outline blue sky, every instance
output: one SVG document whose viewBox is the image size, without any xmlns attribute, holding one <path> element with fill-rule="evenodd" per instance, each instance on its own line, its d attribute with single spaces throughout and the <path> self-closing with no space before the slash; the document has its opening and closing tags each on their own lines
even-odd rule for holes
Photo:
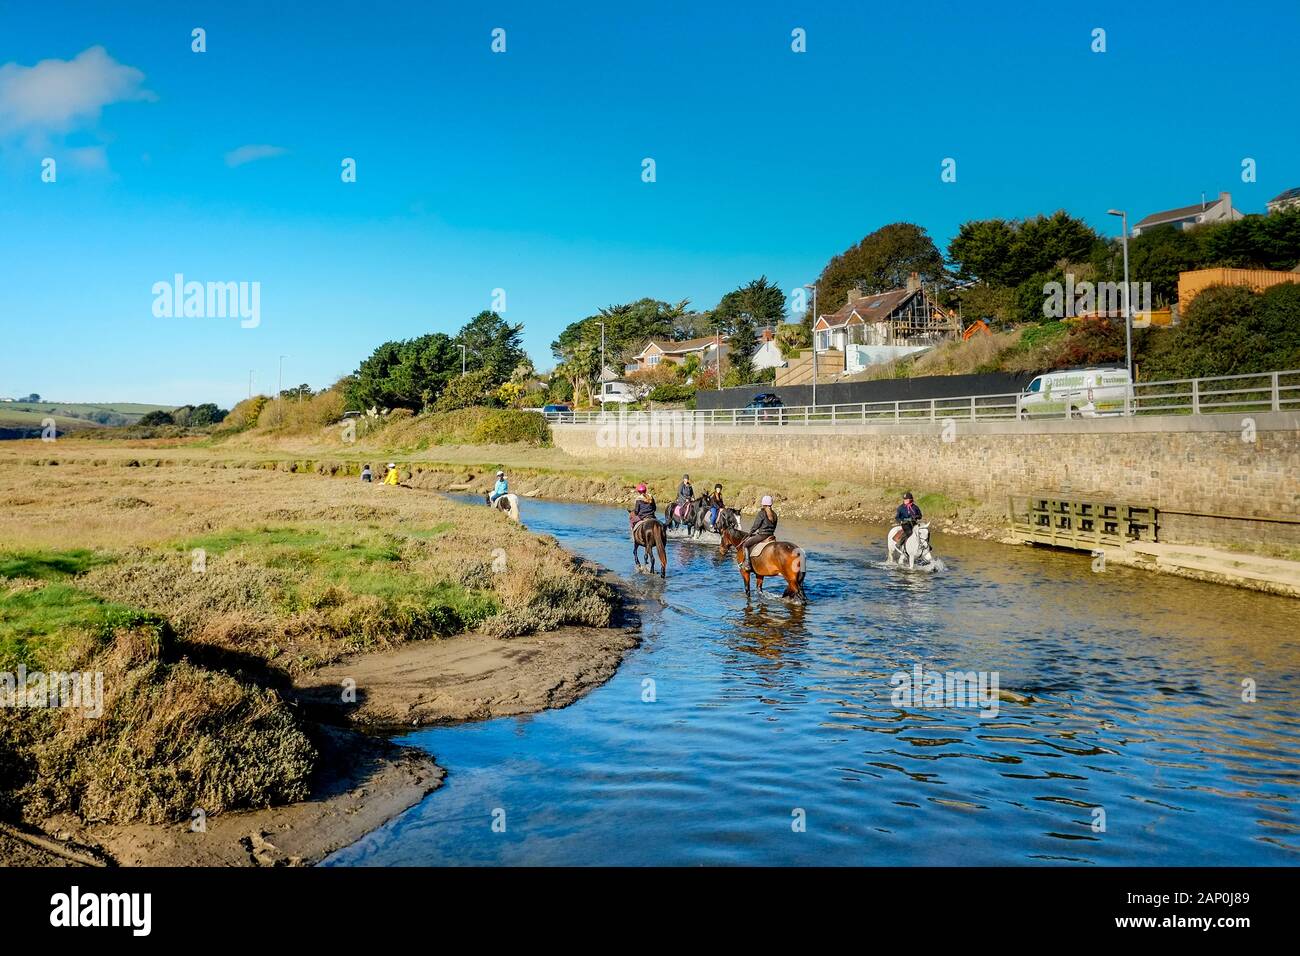
<svg viewBox="0 0 1300 956">
<path fill-rule="evenodd" d="M 788 290 L 815 278 L 827 259 L 882 224 L 903 219 L 923 225 L 942 248 L 963 220 L 1067 210 L 1115 233 L 1105 209 L 1122 205 L 1137 217 L 1227 190 L 1246 213 L 1300 181 L 1300 124 L 1284 119 L 1300 92 L 1294 69 L 1300 3 L 1266 0 L 1245 8 L 1196 2 L 966 4 L 782 3 L 524 4 L 136 2 L 0 4 L 0 392 L 72 400 L 233 403 L 254 388 L 274 389 L 278 356 L 285 355 L 285 384 L 327 385 L 385 340 L 457 328 L 505 289 L 508 320 L 525 323 L 525 344 L 540 369 L 552 364 L 548 345 L 563 326 L 601 306 L 649 295 L 710 308 L 725 291 L 764 273 Z M 152 285 L 180 273 L 190 280 L 260 282 L 260 326 L 243 329 L 235 318 L 156 318 Z M 342 158 L 357 160 L 357 183 L 340 182 Z M 192 28 L 206 29 L 207 53 L 191 52 Z M 806 29 L 807 53 L 791 52 L 791 30 Z M 1241 182 L 1244 157 L 1257 160 L 1257 183 Z M 940 182 L 945 157 L 957 160 L 957 182 Z M 506 29 L 506 53 L 491 52 L 492 29 Z M 655 159 L 657 182 L 641 182 L 642 158 Z M 1106 53 L 1091 53 L 1092 30 L 1106 30 Z M 57 181 L 41 182 L 43 158 L 56 159 Z M 830 134 L 811 151 L 808 131 Z"/>
</svg>

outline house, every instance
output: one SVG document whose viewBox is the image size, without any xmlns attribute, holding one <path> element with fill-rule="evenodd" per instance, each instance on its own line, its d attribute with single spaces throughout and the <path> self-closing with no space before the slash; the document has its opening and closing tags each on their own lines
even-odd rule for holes
<svg viewBox="0 0 1300 956">
<path fill-rule="evenodd" d="M 1131 233 L 1134 238 L 1157 226 L 1170 225 L 1183 230 L 1207 223 L 1242 219 L 1244 215 L 1232 206 L 1230 193 L 1221 192 L 1218 199 L 1208 203 L 1203 197 L 1199 204 L 1154 213 L 1145 217 L 1132 227 Z"/>
<path fill-rule="evenodd" d="M 814 347 L 821 363 L 823 353 L 828 353 L 826 367 L 839 367 L 841 355 L 845 373 L 859 372 L 869 365 L 890 360 L 925 349 L 961 333 L 960 321 L 955 313 L 942 307 L 923 287 L 916 272 L 912 273 L 905 287 L 874 295 L 865 295 L 856 289 L 850 290 L 844 305 L 834 313 L 819 315 L 814 325 Z"/>
<path fill-rule="evenodd" d="M 652 368 L 662 363 L 683 364 L 689 356 L 696 356 L 703 367 L 712 367 L 718 362 L 719 342 L 722 356 L 724 360 L 728 349 L 726 337 L 709 336 L 681 341 L 650 340 L 632 359 L 627 365 L 625 371 L 631 373 Z"/>
<path fill-rule="evenodd" d="M 1286 190 L 1266 203 L 1268 214 L 1281 212 L 1287 209 L 1300 208 L 1300 186 Z"/>
<path fill-rule="evenodd" d="M 786 366 L 787 362 L 775 340 L 775 334 L 771 326 L 763 329 L 760 338 L 761 343 L 752 355 L 751 360 L 752 367 L 757 371 L 769 368 L 777 368 Z"/>
</svg>

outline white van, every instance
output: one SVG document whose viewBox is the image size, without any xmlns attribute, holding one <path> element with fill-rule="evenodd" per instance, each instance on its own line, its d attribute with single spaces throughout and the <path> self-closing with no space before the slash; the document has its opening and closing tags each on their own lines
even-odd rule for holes
<svg viewBox="0 0 1300 956">
<path fill-rule="evenodd" d="M 1128 370 L 1121 368 L 1091 368 L 1047 373 L 1034 378 L 1017 399 L 1017 415 L 1022 420 L 1034 417 L 1066 417 L 1068 408 L 1069 417 L 1090 417 L 1125 414 L 1126 402 L 1131 402 L 1133 391 Z"/>
</svg>

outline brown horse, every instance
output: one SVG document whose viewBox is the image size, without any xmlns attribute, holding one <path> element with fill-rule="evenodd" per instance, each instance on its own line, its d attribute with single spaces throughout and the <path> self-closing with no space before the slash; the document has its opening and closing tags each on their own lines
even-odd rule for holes
<svg viewBox="0 0 1300 956">
<path fill-rule="evenodd" d="M 725 554 L 731 548 L 738 546 L 744 539 L 746 535 L 738 529 L 734 529 L 730 527 L 724 527 L 721 533 L 721 538 L 719 554 Z"/>
<path fill-rule="evenodd" d="M 645 548 L 649 572 L 655 574 L 655 548 L 658 552 L 661 577 L 666 577 L 666 534 L 664 525 L 655 518 L 651 517 L 638 522 L 631 532 L 634 561 L 639 572 L 642 568 L 637 549 Z"/>
<path fill-rule="evenodd" d="M 806 595 L 802 587 L 807 569 L 806 553 L 797 546 L 788 542 L 770 540 L 766 543 L 761 543 L 750 548 L 753 573 L 757 580 L 757 590 L 762 593 L 764 576 L 782 576 L 786 583 L 786 590 L 781 597 L 806 603 Z M 737 547 L 737 564 L 743 579 L 747 600 L 750 595 L 750 572 L 745 569 L 743 552 Z"/>
</svg>

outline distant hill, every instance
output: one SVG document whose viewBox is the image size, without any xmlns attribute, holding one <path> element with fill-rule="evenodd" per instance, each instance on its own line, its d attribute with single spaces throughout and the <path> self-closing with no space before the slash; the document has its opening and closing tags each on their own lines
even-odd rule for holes
<svg viewBox="0 0 1300 956">
<path fill-rule="evenodd" d="M 0 439 L 39 437 L 45 420 L 52 417 L 60 433 L 104 427 L 117 427 L 135 424 L 144 415 L 153 410 L 171 411 L 174 406 L 137 403 L 75 403 L 51 401 L 31 402 L 14 402 L 0 401 Z"/>
</svg>

